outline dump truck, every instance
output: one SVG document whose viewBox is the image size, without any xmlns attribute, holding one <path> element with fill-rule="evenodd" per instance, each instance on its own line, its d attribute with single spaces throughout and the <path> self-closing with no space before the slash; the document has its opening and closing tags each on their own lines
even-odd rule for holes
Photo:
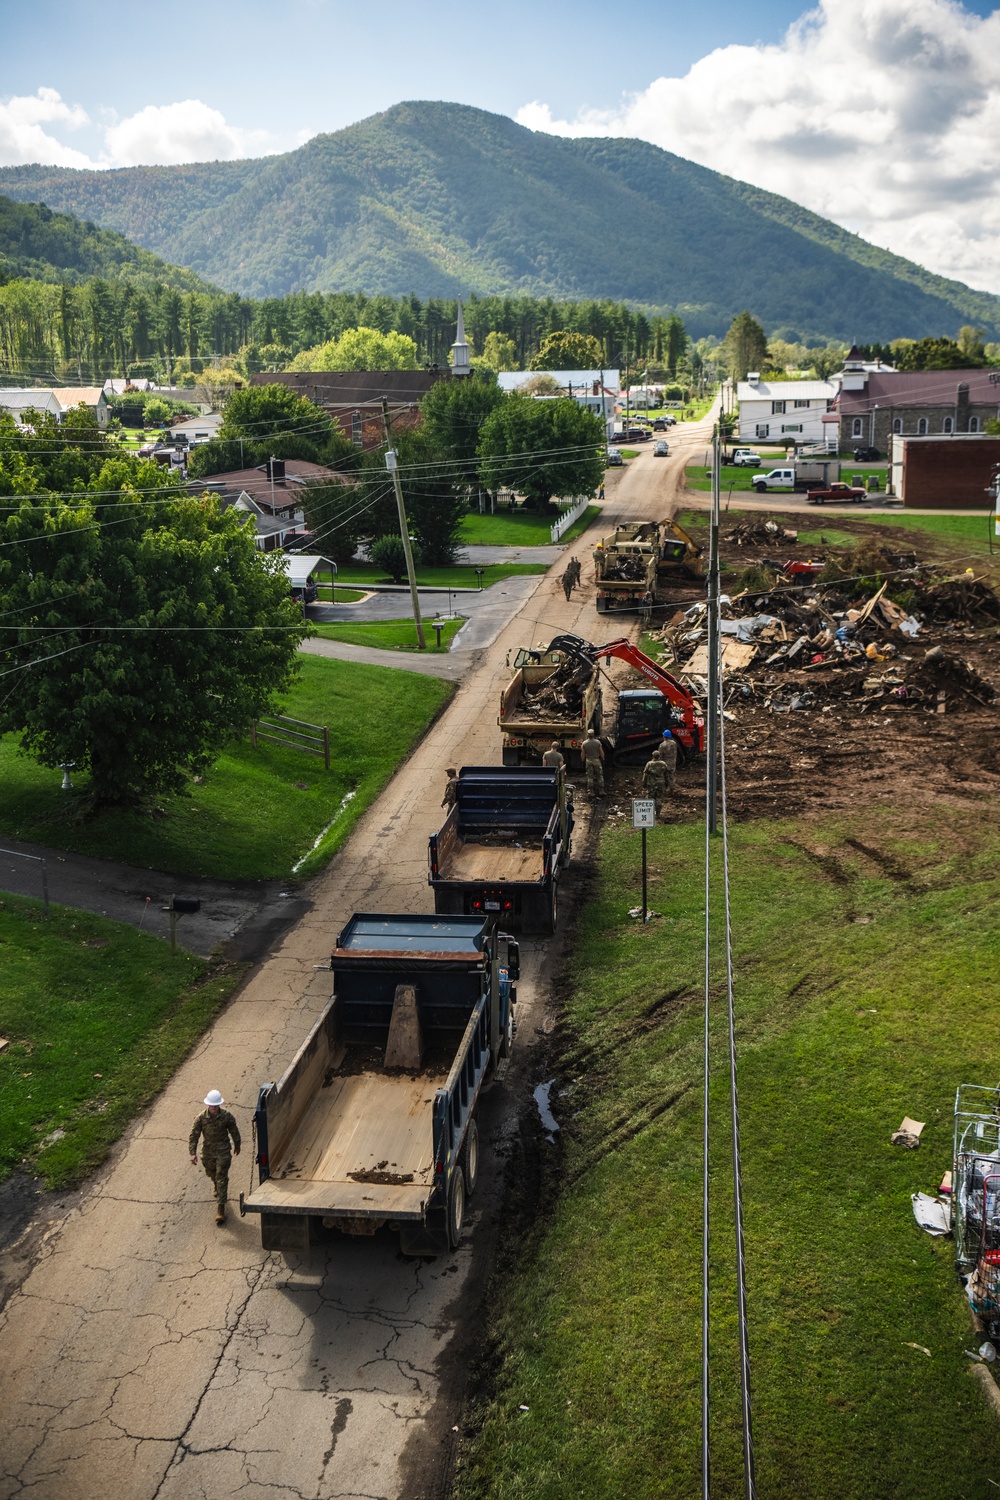
<svg viewBox="0 0 1000 1500">
<path fill-rule="evenodd" d="M 558 742 L 568 767 L 582 769 L 581 746 L 591 728 L 600 735 L 602 716 L 602 702 L 596 664 L 586 668 L 577 663 L 567 675 L 565 654 L 523 648 L 513 657 L 513 676 L 501 695 L 498 722 L 502 732 L 502 761 L 506 767 L 539 761 L 554 740 Z"/>
<path fill-rule="evenodd" d="M 260 1087 L 254 1119 L 258 1184 L 240 1203 L 240 1212 L 260 1214 L 263 1249 L 302 1253 L 331 1229 L 368 1236 L 387 1226 L 398 1231 L 404 1255 L 441 1254 L 458 1246 L 468 1200 L 476 1189 L 479 1155 L 475 1110 L 485 1081 L 511 1051 L 519 964 L 518 944 L 489 917 L 356 913 L 337 936 L 330 961 L 334 993 L 280 1080 Z"/>
<path fill-rule="evenodd" d="M 666 601 L 665 591 L 680 578 L 699 580 L 704 579 L 703 550 L 675 520 L 668 519 L 660 523 L 648 522 L 624 523 L 597 545 L 594 554 L 597 611 L 603 613 L 648 608 Z"/>
<path fill-rule="evenodd" d="M 554 933 L 558 915 L 558 881 L 571 853 L 573 810 L 562 770 L 538 766 L 470 766 L 459 769 L 456 799 L 440 829 L 429 836 L 429 883 L 433 890 L 436 913 L 489 914 L 511 931 Z"/>
</svg>

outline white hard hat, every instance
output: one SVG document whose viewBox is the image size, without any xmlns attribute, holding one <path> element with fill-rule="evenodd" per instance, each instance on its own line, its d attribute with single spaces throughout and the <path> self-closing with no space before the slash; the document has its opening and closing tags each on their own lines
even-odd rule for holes
<svg viewBox="0 0 1000 1500">
<path fill-rule="evenodd" d="M 213 1107 L 218 1107 L 224 1105 L 224 1100 L 220 1091 L 214 1089 L 209 1091 L 203 1102 L 206 1106 Z"/>
</svg>

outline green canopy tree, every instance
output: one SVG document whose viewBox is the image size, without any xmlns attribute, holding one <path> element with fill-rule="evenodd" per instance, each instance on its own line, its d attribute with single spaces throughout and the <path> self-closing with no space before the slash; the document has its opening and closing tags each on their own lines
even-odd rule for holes
<svg viewBox="0 0 1000 1500">
<path fill-rule="evenodd" d="M 898 358 L 898 369 L 911 371 L 942 370 L 985 367 L 987 362 L 982 344 L 978 344 L 978 353 L 974 340 L 967 340 L 965 349 L 956 341 L 946 337 L 928 337 L 906 345 L 900 352 Z"/>
<path fill-rule="evenodd" d="M 284 459 L 299 459 L 338 467 L 353 461 L 354 447 L 335 426 L 328 413 L 283 383 L 234 389 L 226 400 L 218 438 L 195 449 L 190 456 L 189 473 L 195 479 L 262 464 L 271 456 Z"/>
<path fill-rule="evenodd" d="M 550 333 L 543 341 L 537 353 L 531 361 L 530 368 L 534 370 L 582 370 L 599 369 L 604 362 L 603 348 L 596 337 L 582 333 L 561 330 Z"/>
<path fill-rule="evenodd" d="M 458 379 L 440 380 L 426 394 L 421 404 L 421 429 L 442 459 L 461 465 L 460 476 L 466 483 L 477 483 L 477 452 L 480 430 L 487 417 L 505 398 L 492 373 L 485 371 L 476 371 L 470 376 Z"/>
<path fill-rule="evenodd" d="M 0 489 L 9 497 L 0 528 L 0 618 L 17 627 L 0 633 L 0 733 L 19 734 L 24 752 L 53 769 L 68 761 L 89 774 L 93 807 L 136 805 L 185 786 L 189 775 L 205 771 L 230 739 L 271 708 L 294 675 L 297 645 L 308 631 L 276 557 L 258 552 L 252 529 L 236 510 L 221 511 L 215 497 L 191 498 L 156 466 L 108 451 L 95 425 L 76 424 L 76 434 L 91 446 L 74 450 L 41 420 L 35 438 L 25 445 L 8 424 L 0 423 Z M 71 501 L 63 497 L 71 469 L 77 470 Z"/>
<path fill-rule="evenodd" d="M 542 401 L 514 392 L 493 410 L 482 427 L 479 445 L 481 481 L 488 490 L 509 487 L 525 495 L 530 505 L 541 512 L 553 496 L 591 494 L 601 485 L 604 472 L 605 427 L 600 418 L 568 398 Z"/>
<path fill-rule="evenodd" d="M 394 330 L 384 333 L 376 329 L 364 326 L 345 330 L 339 337 L 298 354 L 288 367 L 293 370 L 316 371 L 369 370 L 418 369 L 417 346 L 413 339 Z"/>
<path fill-rule="evenodd" d="M 767 342 L 763 328 L 748 310 L 743 310 L 733 320 L 723 342 L 725 358 L 730 376 L 737 380 L 744 380 L 749 371 L 762 369 L 767 355 Z"/>
</svg>

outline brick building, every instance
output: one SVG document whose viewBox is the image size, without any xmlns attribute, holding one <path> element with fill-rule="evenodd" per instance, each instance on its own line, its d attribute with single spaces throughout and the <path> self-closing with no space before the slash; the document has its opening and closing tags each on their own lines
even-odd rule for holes
<svg viewBox="0 0 1000 1500">
<path fill-rule="evenodd" d="M 873 446 L 887 453 L 890 436 L 945 436 L 982 433 L 987 419 L 1000 417 L 1000 369 L 970 369 L 939 371 L 899 372 L 865 369 L 848 358 L 841 379 L 841 389 L 834 407 L 840 418 L 841 447 Z"/>
<path fill-rule="evenodd" d="M 381 401 L 384 395 L 388 401 L 393 428 L 397 430 L 415 426 L 419 420 L 419 407 L 424 396 L 439 380 L 452 378 L 450 369 L 423 370 L 307 372 L 303 371 L 265 372 L 251 376 L 251 385 L 284 384 L 329 413 L 347 439 L 360 448 L 369 449 L 384 441 Z"/>
<path fill-rule="evenodd" d="M 890 456 L 890 483 L 892 491 L 903 503 L 904 507 L 924 509 L 967 509 L 986 513 L 991 507 L 990 487 L 1000 465 L 1000 437 L 971 434 L 945 436 L 892 436 Z"/>
</svg>

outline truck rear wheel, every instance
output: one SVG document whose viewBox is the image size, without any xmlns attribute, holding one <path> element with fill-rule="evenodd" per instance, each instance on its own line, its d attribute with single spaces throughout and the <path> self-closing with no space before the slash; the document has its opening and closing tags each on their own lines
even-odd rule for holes
<svg viewBox="0 0 1000 1500">
<path fill-rule="evenodd" d="M 548 931 L 554 934 L 556 930 L 558 919 L 558 897 L 556 884 L 553 882 L 551 892 L 548 915 Z"/>
<path fill-rule="evenodd" d="M 477 1122 L 473 1119 L 469 1122 L 462 1150 L 461 1163 L 465 1178 L 465 1189 L 467 1197 L 471 1200 L 475 1192 L 478 1183 L 479 1169 L 479 1135 Z"/>
<path fill-rule="evenodd" d="M 502 1058 L 509 1058 L 512 1052 L 514 1032 L 514 1006 L 512 1001 L 508 1001 L 507 1013 L 503 1031 L 500 1041 L 500 1054 Z"/>
<path fill-rule="evenodd" d="M 768 487 L 766 483 L 757 483 L 754 487 L 757 493 L 765 493 Z"/>
<path fill-rule="evenodd" d="M 466 1187 L 464 1170 L 460 1164 L 453 1169 L 449 1186 L 447 1208 L 447 1228 L 449 1247 L 455 1251 L 460 1244 L 464 1222 L 465 1212 Z"/>
</svg>

